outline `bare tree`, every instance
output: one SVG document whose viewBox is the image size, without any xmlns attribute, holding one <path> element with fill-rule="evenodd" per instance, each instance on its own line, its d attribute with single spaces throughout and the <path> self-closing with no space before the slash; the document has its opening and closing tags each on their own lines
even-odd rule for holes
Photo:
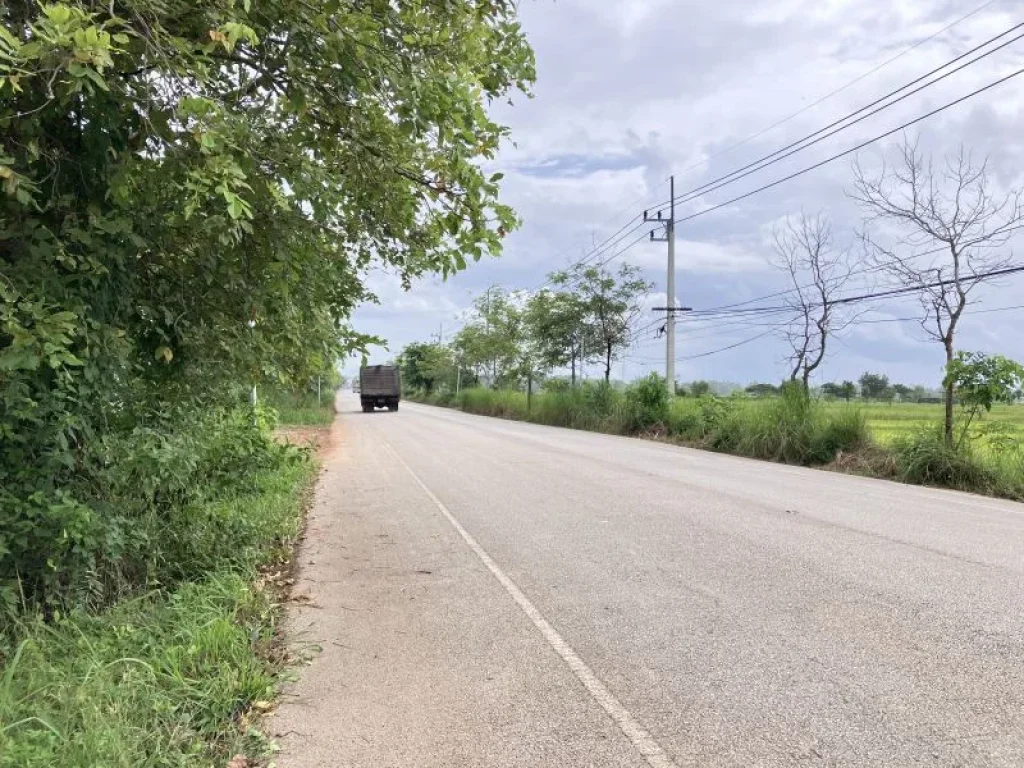
<svg viewBox="0 0 1024 768">
<path fill-rule="evenodd" d="M 786 274 L 792 286 L 785 301 L 793 313 L 783 335 L 790 347 L 791 381 L 801 381 L 805 393 L 809 391 L 809 381 L 812 374 L 824 362 L 830 338 L 850 325 L 857 316 L 842 304 L 837 303 L 852 274 L 849 250 L 835 246 L 830 220 L 821 213 L 810 215 L 802 212 L 797 218 L 789 218 L 774 230 L 775 258 L 770 262 Z"/>
<path fill-rule="evenodd" d="M 885 164 L 877 174 L 870 175 L 855 161 L 855 188 L 853 196 L 869 214 L 868 222 L 885 222 L 899 233 L 885 246 L 866 226 L 862 238 L 873 262 L 904 285 L 917 291 L 923 311 L 921 324 L 928 336 L 943 345 L 947 367 L 954 358 L 957 327 L 978 285 L 996 280 L 992 273 L 1008 266 L 1012 258 L 1000 251 L 1024 220 L 1024 209 L 1019 189 L 1001 194 L 992 191 L 986 160 L 977 165 L 961 144 L 959 151 L 945 158 L 938 167 L 918 150 L 918 142 L 904 139 L 892 168 Z M 947 445 L 953 445 L 953 387 L 951 381 L 945 385 L 944 437 Z"/>
</svg>

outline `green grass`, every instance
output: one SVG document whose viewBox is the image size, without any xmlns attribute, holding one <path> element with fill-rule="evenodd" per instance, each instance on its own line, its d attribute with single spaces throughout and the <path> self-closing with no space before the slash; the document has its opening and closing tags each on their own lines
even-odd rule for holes
<svg viewBox="0 0 1024 768">
<path fill-rule="evenodd" d="M 881 445 L 892 445 L 900 439 L 911 437 L 921 429 L 943 423 L 944 405 L 929 403 L 925 404 L 909 403 L 894 404 L 876 403 L 854 403 L 864 414 L 873 438 Z M 1024 405 L 1003 405 L 994 406 L 992 412 L 985 415 L 981 425 L 997 424 L 1005 428 L 1008 434 L 1024 441 Z M 826 407 L 839 410 L 848 406 L 844 403 L 828 403 Z"/>
<path fill-rule="evenodd" d="M 222 545 L 220 558 L 203 578 L 121 602 L 100 613 L 77 612 L 66 616 L 26 616 L 19 622 L 0 669 L 0 768 L 179 766 L 223 766 L 232 754 L 242 752 L 252 757 L 267 753 L 267 742 L 252 723 L 252 712 L 274 697 L 278 668 L 269 653 L 277 615 L 268 592 L 253 586 L 259 565 L 282 559 L 299 528 L 303 493 L 313 473 L 310 461 L 293 461 L 261 473 L 255 491 L 212 503 L 203 515 L 209 528 L 232 532 Z"/>
<path fill-rule="evenodd" d="M 334 392 L 322 391 L 319 405 L 316 392 L 285 392 L 272 390 L 265 393 L 263 403 L 275 409 L 279 426 L 329 426 L 334 419 Z"/>
<path fill-rule="evenodd" d="M 525 393 L 474 388 L 462 391 L 457 398 L 450 394 L 416 399 L 484 415 L 615 434 L 656 436 L 707 449 L 773 461 L 814 466 L 828 465 L 847 471 L 1024 500 L 1024 405 L 999 405 L 973 426 L 968 438 L 956 451 L 945 448 L 938 432 L 943 416 L 942 404 L 902 404 L 808 401 L 797 395 L 762 399 L 701 397 L 654 402 L 650 397 L 655 391 L 639 381 L 624 392 L 591 384 L 570 391 L 562 387 L 535 395 L 529 409 Z"/>
</svg>

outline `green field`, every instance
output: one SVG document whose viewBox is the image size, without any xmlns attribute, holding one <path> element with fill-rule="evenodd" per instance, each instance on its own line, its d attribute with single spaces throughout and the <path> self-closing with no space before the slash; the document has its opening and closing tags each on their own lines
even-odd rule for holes
<svg viewBox="0 0 1024 768">
<path fill-rule="evenodd" d="M 857 408 L 865 415 L 871 435 L 880 445 L 891 445 L 901 437 L 910 437 L 922 429 L 942 424 L 944 407 L 940 404 L 893 403 L 864 403 L 860 402 L 849 404 L 839 402 L 826 404 L 829 409 Z M 990 413 L 985 414 L 977 426 L 986 431 L 997 429 L 1001 433 L 1024 441 L 1024 405 L 996 405 Z"/>
</svg>

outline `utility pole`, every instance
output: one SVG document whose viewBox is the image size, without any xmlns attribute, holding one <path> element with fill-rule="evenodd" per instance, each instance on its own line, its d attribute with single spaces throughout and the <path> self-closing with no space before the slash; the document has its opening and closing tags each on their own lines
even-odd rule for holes
<svg viewBox="0 0 1024 768">
<path fill-rule="evenodd" d="M 644 211 L 643 221 L 663 225 L 663 234 L 656 236 L 654 229 L 650 233 L 650 241 L 655 242 L 667 242 L 667 278 L 666 283 L 667 307 L 654 310 L 667 312 L 666 327 L 666 365 L 665 370 L 666 384 L 670 397 L 675 395 L 675 313 L 689 309 L 676 306 L 675 285 L 675 209 L 674 174 L 670 179 L 670 202 L 669 215 L 667 220 L 662 217 L 662 211 L 658 211 L 656 216 L 649 216 L 649 211 Z"/>
</svg>

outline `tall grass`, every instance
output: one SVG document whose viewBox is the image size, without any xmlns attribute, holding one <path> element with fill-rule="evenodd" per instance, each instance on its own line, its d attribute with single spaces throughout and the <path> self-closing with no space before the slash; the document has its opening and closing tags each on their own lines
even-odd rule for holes
<svg viewBox="0 0 1024 768">
<path fill-rule="evenodd" d="M 334 417 L 334 392 L 325 390 L 321 394 L 319 402 L 316 391 L 268 389 L 262 393 L 262 403 L 275 411 L 278 423 L 283 426 L 325 426 L 330 424 Z"/>
<path fill-rule="evenodd" d="M 533 397 L 529 407 L 525 393 L 474 388 L 453 394 L 418 399 L 479 414 L 613 434 L 658 436 L 706 449 L 772 461 L 811 466 L 831 465 L 838 469 L 898 479 L 909 483 L 931 485 L 1024 500 L 1024 444 L 1017 429 L 1024 407 L 1004 406 L 1011 420 L 1004 430 L 988 428 L 956 449 L 946 448 L 937 430 L 928 428 L 926 419 L 898 439 L 880 444 L 873 439 L 869 418 L 877 419 L 877 409 L 866 409 L 859 404 L 824 402 L 805 397 L 799 389 L 786 387 L 780 397 L 767 399 L 725 398 L 708 395 L 696 398 L 668 397 L 661 380 L 654 375 L 622 390 L 591 382 L 572 389 L 560 383 Z M 913 414 L 904 405 L 907 420 Z"/>
<path fill-rule="evenodd" d="M 910 483 L 935 486 L 1024 500 L 1024 448 L 1017 442 L 1005 445 L 999 451 L 981 450 L 970 440 L 954 447 L 945 445 L 941 428 L 934 427 L 897 440 L 892 447 L 897 459 L 899 478 Z"/>
<path fill-rule="evenodd" d="M 626 435 L 647 434 L 668 438 L 719 451 L 775 461 L 812 465 L 829 464 L 842 452 L 855 452 L 870 443 L 865 420 L 857 408 L 827 409 L 796 390 L 789 390 L 783 397 L 766 402 L 708 396 L 697 398 L 669 398 L 660 377 L 650 376 L 621 391 L 598 382 L 574 388 L 558 386 L 534 396 L 528 407 L 525 392 L 476 388 L 461 391 L 457 398 L 427 398 L 430 403 L 455 406 L 467 412 L 570 428 Z"/>
<path fill-rule="evenodd" d="M 0 768 L 222 765 L 234 753 L 266 754 L 267 744 L 253 724 L 253 713 L 267 706 L 274 694 L 276 667 L 269 654 L 276 617 L 269 594 L 253 585 L 257 566 L 282 558 L 301 521 L 301 493 L 312 474 L 311 462 L 297 458 L 268 466 L 232 495 L 195 503 L 175 514 L 187 514 L 166 532 L 156 570 L 163 582 L 151 580 L 152 591 L 96 612 L 80 608 L 66 614 L 23 614 L 0 645 Z"/>
</svg>

